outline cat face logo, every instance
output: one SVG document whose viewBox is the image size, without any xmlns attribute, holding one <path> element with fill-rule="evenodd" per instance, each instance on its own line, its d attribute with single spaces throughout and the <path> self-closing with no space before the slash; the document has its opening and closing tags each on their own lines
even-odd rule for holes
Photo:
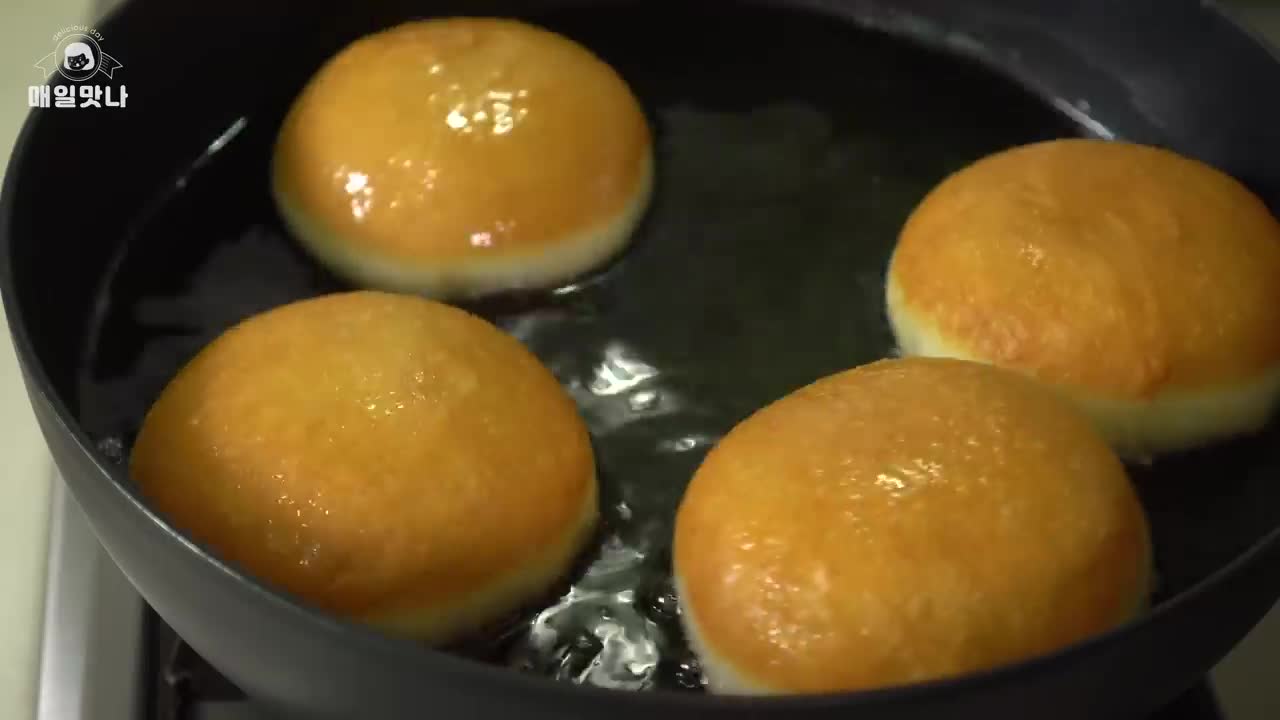
<svg viewBox="0 0 1280 720">
<path fill-rule="evenodd" d="M 92 49 L 88 44 L 81 42 L 74 42 L 64 47 L 64 57 L 63 68 L 74 73 L 78 73 L 94 69 L 95 65 L 95 56 Z"/>
<path fill-rule="evenodd" d="M 85 34 L 71 33 L 60 38 L 55 51 L 38 62 L 36 66 L 50 75 L 55 71 L 68 80 L 75 82 L 83 82 L 100 73 L 111 79 L 115 70 L 122 67 L 121 63 L 102 51 L 97 40 L 93 37 Z"/>
</svg>

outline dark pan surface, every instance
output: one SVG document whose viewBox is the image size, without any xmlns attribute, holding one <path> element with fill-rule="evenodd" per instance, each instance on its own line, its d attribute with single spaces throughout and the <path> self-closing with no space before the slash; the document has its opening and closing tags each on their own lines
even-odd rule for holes
<svg viewBox="0 0 1280 720">
<path fill-rule="evenodd" d="M 541 19 L 597 50 L 633 84 L 657 129 L 658 192 L 632 250 L 621 261 L 564 288 L 470 306 L 523 340 L 544 360 L 579 402 L 597 445 L 604 489 L 605 528 L 568 596 L 539 605 L 500 632 L 499 647 L 484 646 L 484 656 L 562 678 L 627 687 L 697 685 L 674 617 L 667 556 L 673 513 L 686 482 L 709 446 L 749 412 L 818 377 L 892 354 L 892 340 L 883 318 L 883 273 L 898 229 L 913 205 L 944 175 L 985 154 L 1018 143 L 1085 132 L 1060 110 L 983 68 L 894 39 L 817 19 L 742 13 L 732 35 L 715 31 L 720 19 L 696 14 L 675 24 L 658 56 L 629 37 L 654 16 L 643 12 L 581 11 Z M 177 182 L 159 189 L 150 210 L 138 217 L 103 288 L 102 313 L 90 332 L 79 419 L 107 454 L 122 458 L 147 406 L 185 360 L 229 325 L 253 313 L 292 300 L 345 287 L 310 261 L 283 230 L 267 192 L 267 160 L 289 88 L 281 87 L 277 105 L 247 108 Z M 1161 596 L 1173 595 L 1231 559 L 1280 521 L 1280 505 L 1253 501 L 1270 491 L 1280 456 L 1273 434 L 1134 471 L 1154 522 Z M 847 68 L 838 77 L 814 68 Z"/>
<path fill-rule="evenodd" d="M 658 133 L 658 186 L 654 204 L 631 251 L 620 261 L 565 288 L 472 306 L 533 347 L 580 402 L 600 454 L 606 522 L 596 547 L 582 562 L 568 608 L 552 597 L 459 653 L 545 675 L 612 686 L 699 689 L 671 612 L 666 546 L 680 490 L 710 444 L 750 411 L 822 375 L 891 354 L 882 300 L 883 273 L 896 232 L 913 205 L 944 175 L 993 150 L 1045 138 L 1089 134 L 1159 143 L 1220 165 L 1258 190 L 1274 209 L 1280 196 L 1280 103 L 1230 80 L 1252 70 L 1280 81 L 1275 61 L 1198 3 L 863 1 L 794 0 L 829 12 L 827 18 L 736 3 L 624 2 L 369 2 L 306 10 L 248 1 L 203 15 L 203 32 L 178 63 L 160 31 L 189 21 L 173 4 L 138 0 L 106 29 L 131 38 L 132 110 L 112 116 L 51 115 L 28 127 L 5 186 L 6 302 L 34 391 L 33 403 L 61 468 L 112 554 L 161 614 L 246 690 L 294 707 L 409 717 L 423 688 L 460 714 L 555 697 L 566 706 L 521 706 L 540 718 L 600 707 L 592 693 L 543 694 L 542 686 L 461 667 L 296 610 L 179 544 L 136 505 L 122 462 L 144 410 L 185 360 L 229 325 L 261 309 L 345 287 L 308 260 L 283 231 L 267 194 L 266 167 L 276 125 L 295 91 L 324 58 L 362 33 L 422 14 L 502 14 L 576 3 L 595 7 L 525 16 L 576 37 L 618 68 L 640 95 Z M 1160 581 L 1153 620 L 1070 654 L 928 693 L 862 695 L 868 718 L 936 717 L 940 707 L 983 719 L 1034 706 L 1037 717 L 1104 717 L 1107 709 L 1153 709 L 1206 669 L 1275 596 L 1275 574 L 1259 571 L 1263 539 L 1280 527 L 1280 423 L 1265 434 L 1132 470 L 1153 523 Z M 844 714 L 846 699 L 805 699 L 749 708 L 727 700 L 676 705 L 645 693 L 616 712 L 629 719 L 658 707 L 686 709 L 695 717 L 785 717 L 800 707 L 828 718 Z M 59 161 L 111 168 L 87 196 L 58 183 Z M 649 653 L 625 674 L 607 666 L 609 643 Z M 913 39 L 906 42 L 838 20 L 841 15 Z M 547 625 L 555 628 L 549 650 L 529 651 Z M 1164 25 L 1142 20 L 1160 7 Z M 105 481 L 99 462 L 127 492 Z M 999 75 L 960 56 L 1002 68 Z M 79 454 L 86 436 L 94 457 Z"/>
</svg>

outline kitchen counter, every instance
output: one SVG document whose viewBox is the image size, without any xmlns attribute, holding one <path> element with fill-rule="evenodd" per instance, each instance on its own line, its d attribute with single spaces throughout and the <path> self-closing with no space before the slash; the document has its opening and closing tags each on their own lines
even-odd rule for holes
<svg viewBox="0 0 1280 720">
<path fill-rule="evenodd" d="M 40 652 L 39 643 L 43 606 L 52 467 L 20 380 L 4 317 L 0 314 L 0 459 L 0 575 L 0 711 L 0 718 L 23 720 L 34 717 Z M 41 80 L 34 63 L 53 49 L 52 35 L 65 26 L 89 22 L 94 0 L 42 0 L 35 2 L 1 0 L 5 22 L 3 32 L 4 63 L 0 64 L 0 157 L 7 158 L 14 139 L 27 114 L 26 87 Z M 1273 720 L 1280 717 L 1280 683 L 1276 682 L 1275 668 L 1280 665 L 1280 609 L 1275 610 L 1216 670 L 1213 676 L 1230 720 Z M 1280 4 L 1269 0 L 1231 2 L 1253 26 L 1280 43 Z"/>
</svg>

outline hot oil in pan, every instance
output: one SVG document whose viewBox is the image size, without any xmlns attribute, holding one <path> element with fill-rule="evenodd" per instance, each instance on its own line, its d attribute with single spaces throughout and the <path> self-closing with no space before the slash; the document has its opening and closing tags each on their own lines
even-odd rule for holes
<svg viewBox="0 0 1280 720">
<path fill-rule="evenodd" d="M 681 635 L 668 571 L 672 519 L 685 484 L 712 443 L 751 411 L 816 378 L 893 352 L 883 313 L 883 274 L 896 233 L 914 204 L 944 175 L 987 153 L 1010 145 L 1082 132 L 1047 105 L 977 67 L 892 39 L 810 17 L 737 9 L 731 34 L 718 17 L 650 15 L 641 10 L 583 11 L 541 20 L 597 50 L 627 78 L 644 102 L 656 131 L 658 180 L 654 203 L 629 253 L 606 269 L 561 289 L 471 307 L 520 338 L 542 358 L 577 401 L 595 439 L 602 483 L 604 526 L 569 587 L 458 652 L 565 680 L 619 688 L 700 688 L 700 675 Z M 311 262 L 282 229 L 267 191 L 267 162 L 286 94 L 277 108 L 248 110 L 140 216 L 104 289 L 81 395 L 83 422 L 107 454 L 122 460 L 149 404 L 184 362 L 226 328 L 249 315 L 289 301 L 346 288 Z"/>
</svg>

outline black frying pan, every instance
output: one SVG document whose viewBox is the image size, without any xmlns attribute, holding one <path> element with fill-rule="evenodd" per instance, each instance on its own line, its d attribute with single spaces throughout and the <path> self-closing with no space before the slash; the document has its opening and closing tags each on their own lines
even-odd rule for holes
<svg viewBox="0 0 1280 720">
<path fill-rule="evenodd" d="M 160 615 L 208 660 L 249 693 L 290 716 L 357 718 L 808 718 L 1134 718 L 1174 697 L 1217 662 L 1280 596 L 1280 422 L 1261 435 L 1132 470 L 1153 523 L 1160 585 L 1152 611 L 1115 633 L 1032 662 L 945 682 L 853 695 L 766 700 L 706 697 L 671 614 L 666 548 L 679 492 L 708 445 L 750 411 L 817 377 L 891 353 L 882 307 L 882 277 L 896 231 L 915 202 L 946 173 L 999 148 L 1049 137 L 1099 135 L 1165 145 L 1235 173 L 1275 207 L 1280 198 L 1280 68 L 1275 57 L 1206 2 L 1186 1 L 800 0 L 762 4 L 440 0 L 289 4 L 267 0 L 195 4 L 137 0 L 101 25 L 105 48 L 125 65 L 108 84 L 130 88 L 124 110 L 36 110 L 17 144 L 3 190 L 0 286 L 34 408 L 58 466 L 110 554 Z M 531 619 L 555 597 L 467 646 L 439 653 L 326 618 L 228 567 L 151 513 L 131 485 L 121 461 L 146 407 L 181 363 L 224 328 L 256 311 L 343 286 L 311 263 L 284 232 L 267 195 L 267 158 L 275 127 L 293 94 L 324 59 L 355 37 L 411 17 L 461 13 L 523 16 L 585 42 L 621 71 L 643 99 L 658 136 L 658 191 L 635 245 L 621 260 L 565 288 L 472 306 L 534 348 L 579 399 L 600 453 L 605 522 L 599 547 L 622 549 L 627 603 L 659 640 L 657 659 L 632 679 L 650 692 L 608 691 L 539 677 L 581 678 L 600 648 L 569 623 L 562 656 L 521 654 Z M 588 556 L 573 582 L 599 581 L 599 556 Z"/>
</svg>

